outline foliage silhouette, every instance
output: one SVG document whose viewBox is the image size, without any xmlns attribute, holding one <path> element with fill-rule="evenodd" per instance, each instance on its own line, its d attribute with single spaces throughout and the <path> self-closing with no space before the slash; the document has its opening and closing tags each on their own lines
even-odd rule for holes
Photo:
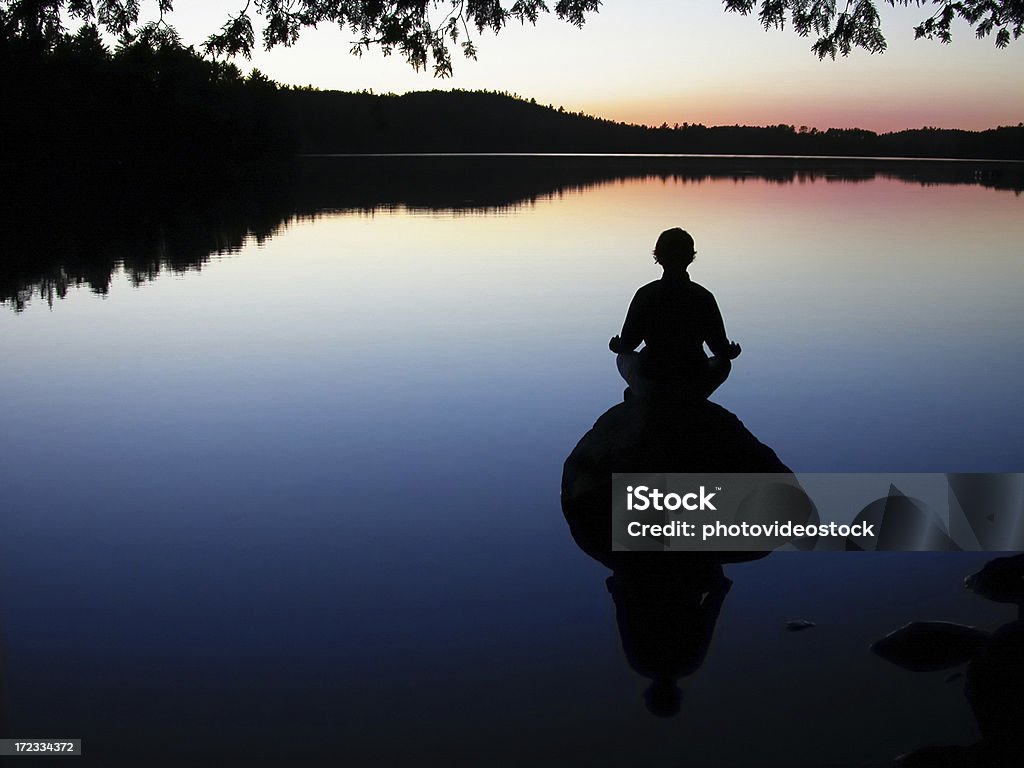
<svg viewBox="0 0 1024 768">
<path fill-rule="evenodd" d="M 834 60 L 837 54 L 846 56 L 855 48 L 861 48 L 875 54 L 886 51 L 887 43 L 881 29 L 881 20 L 875 0 L 848 0 L 843 6 L 831 0 L 724 0 L 725 9 L 747 15 L 756 10 L 759 20 L 766 30 L 772 28 L 783 29 L 788 16 L 792 28 L 801 36 L 818 35 L 811 49 L 821 59 L 827 56 Z M 1007 47 L 1011 39 L 1018 39 L 1024 30 L 1024 2 L 1020 0 L 884 0 L 889 6 L 929 6 L 935 9 L 933 14 L 915 27 L 915 38 L 937 39 L 944 43 L 952 42 L 952 23 L 958 18 L 972 25 L 979 39 L 994 33 L 994 44 L 1001 49 Z"/>
<path fill-rule="evenodd" d="M 579 27 L 600 8 L 601 0 L 556 0 L 552 8 L 541 0 L 401 0 L 394 3 L 375 0 L 257 0 L 254 11 L 265 20 L 261 44 L 266 48 L 295 45 L 304 29 L 330 23 L 356 35 L 351 51 L 354 55 L 378 46 L 386 55 L 397 51 L 416 70 L 431 67 L 437 77 L 452 74 L 452 52 L 457 49 L 468 58 L 476 58 L 477 48 L 472 34 L 496 33 L 512 22 L 535 24 L 541 14 L 553 12 L 557 18 Z M 0 3 L 0 28 L 5 36 L 52 42 L 64 32 L 64 18 L 93 23 L 122 38 L 178 43 L 177 33 L 164 18 L 173 10 L 172 0 L 156 0 L 145 4 L 137 0 L 6 0 Z M 876 0 L 848 0 L 844 6 L 830 0 L 723 0 L 726 10 L 748 15 L 755 11 L 764 29 L 784 27 L 787 17 L 796 34 L 817 37 L 811 49 L 820 58 L 849 54 L 854 47 L 880 53 L 887 48 Z M 977 37 L 992 36 L 998 48 L 1021 36 L 1024 23 L 1024 0 L 884 0 L 891 6 L 927 5 L 935 11 L 915 28 L 915 37 L 935 38 L 948 44 L 954 19 L 970 23 Z M 203 43 L 208 55 L 249 56 L 257 43 L 249 0 Z M 157 20 L 140 23 L 144 4 L 157 12 Z"/>
<path fill-rule="evenodd" d="M 95 26 L 85 26 L 74 35 L 63 35 L 44 44 L 30 38 L 0 37 L 0 66 L 7 75 L 0 82 L 0 101 L 18 108 L 5 110 L 3 121 L 6 139 L 0 152 L 0 166 L 10 183 L 29 184 L 47 174 L 60 183 L 81 174 L 123 175 L 126 180 L 156 175 L 181 177 L 198 170 L 208 183 L 232 184 L 241 171 L 253 171 L 294 153 L 290 130 L 276 107 L 277 86 L 257 72 L 245 78 L 235 65 L 209 61 L 175 43 L 138 38 L 109 51 Z"/>
</svg>

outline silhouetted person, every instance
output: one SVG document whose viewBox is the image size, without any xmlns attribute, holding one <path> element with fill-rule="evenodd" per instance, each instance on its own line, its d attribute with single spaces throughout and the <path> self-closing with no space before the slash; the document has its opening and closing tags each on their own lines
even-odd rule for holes
<svg viewBox="0 0 1024 768">
<path fill-rule="evenodd" d="M 688 233 L 678 227 L 664 232 L 659 236 L 654 251 L 654 259 L 664 270 L 662 278 L 641 287 L 636 293 L 629 307 L 621 332 L 610 340 L 609 348 L 617 354 L 617 367 L 633 393 L 644 398 L 669 394 L 685 398 L 705 399 L 726 380 L 731 370 L 731 361 L 742 352 L 739 345 L 727 339 L 721 314 L 713 295 L 706 289 L 690 280 L 687 269 L 695 257 L 694 241 Z M 714 357 L 708 358 L 704 351 L 705 343 Z M 642 342 L 646 346 L 638 353 L 634 351 Z"/>
</svg>

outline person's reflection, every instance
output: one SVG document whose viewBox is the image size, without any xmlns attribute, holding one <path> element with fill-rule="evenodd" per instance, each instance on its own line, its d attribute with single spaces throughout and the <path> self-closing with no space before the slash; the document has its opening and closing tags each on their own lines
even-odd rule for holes
<svg viewBox="0 0 1024 768">
<path fill-rule="evenodd" d="M 616 618 L 625 656 L 632 669 L 652 681 L 645 693 L 646 706 L 651 713 L 661 717 L 670 717 L 679 711 L 682 694 L 677 684 L 680 679 L 694 673 L 703 663 L 709 649 L 719 614 L 732 583 L 724 574 L 720 563 L 691 563 L 679 572 L 651 572 L 641 567 L 619 569 L 605 582 L 616 607 Z M 683 555 L 668 555 L 672 557 L 687 557 Z"/>
</svg>

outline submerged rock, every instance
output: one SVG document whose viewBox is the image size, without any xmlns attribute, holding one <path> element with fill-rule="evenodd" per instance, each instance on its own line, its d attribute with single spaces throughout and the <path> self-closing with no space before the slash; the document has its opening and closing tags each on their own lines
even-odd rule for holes
<svg viewBox="0 0 1024 768">
<path fill-rule="evenodd" d="M 988 633 L 971 626 L 939 621 L 910 622 L 872 644 L 871 651 L 893 664 L 912 671 L 936 671 L 964 664 L 976 655 L 990 637 Z"/>
<path fill-rule="evenodd" d="M 812 621 L 804 619 L 795 619 L 786 623 L 786 627 L 787 631 L 795 632 L 817 627 L 816 623 Z"/>
</svg>

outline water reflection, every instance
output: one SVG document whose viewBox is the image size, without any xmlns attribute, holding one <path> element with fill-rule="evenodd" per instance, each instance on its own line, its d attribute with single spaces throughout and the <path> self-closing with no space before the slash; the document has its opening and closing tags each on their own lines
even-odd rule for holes
<svg viewBox="0 0 1024 768">
<path fill-rule="evenodd" d="M 86 286 L 96 294 L 107 295 L 114 275 L 122 270 L 136 287 L 166 272 L 179 273 L 200 269 L 215 255 L 235 252 L 250 239 L 260 244 L 275 234 L 294 216 L 290 194 L 294 180 L 287 176 L 276 176 L 266 184 L 233 187 L 229 194 L 215 186 L 183 189 L 172 184 L 158 188 L 103 191 L 91 189 L 54 200 L 47 198 L 37 200 L 37 206 L 24 203 L 0 216 L 7 260 L 0 274 L 0 302 L 6 302 L 19 312 L 37 295 L 51 306 L 76 286 Z M 110 206 L 110 195 L 116 195 L 117 206 Z"/>
<path fill-rule="evenodd" d="M 0 210 L 6 260 L 0 276 L 0 300 L 21 311 L 35 295 L 51 304 L 79 284 L 105 295 L 117 270 L 123 270 L 136 286 L 166 271 L 198 270 L 214 255 L 236 252 L 247 240 L 265 241 L 293 221 L 338 211 L 372 213 L 397 209 L 467 215 L 513 211 L 547 198 L 564 196 L 605 184 L 643 179 L 692 184 L 729 179 L 738 183 L 752 179 L 784 184 L 863 182 L 886 177 L 924 185 L 972 185 L 1019 192 L 1024 188 L 1024 171 L 1018 165 L 997 163 L 809 158 L 606 156 L 375 156 L 304 158 L 293 169 L 268 171 L 262 178 L 224 187 L 214 179 L 202 186 L 160 178 L 145 187 L 107 189 L 103 179 L 77 179 L 56 189 L 8 190 Z"/>
</svg>

